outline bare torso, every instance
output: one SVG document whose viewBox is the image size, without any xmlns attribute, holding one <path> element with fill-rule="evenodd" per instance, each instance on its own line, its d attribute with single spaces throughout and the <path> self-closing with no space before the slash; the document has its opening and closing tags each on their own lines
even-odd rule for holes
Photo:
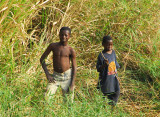
<svg viewBox="0 0 160 117">
<path fill-rule="evenodd" d="M 68 46 L 69 45 L 64 46 L 59 43 L 53 43 L 52 45 L 53 59 L 53 67 L 55 72 L 62 73 L 68 70 L 69 68 L 70 70 L 70 57 L 72 56 L 71 51 L 72 48 Z"/>
</svg>

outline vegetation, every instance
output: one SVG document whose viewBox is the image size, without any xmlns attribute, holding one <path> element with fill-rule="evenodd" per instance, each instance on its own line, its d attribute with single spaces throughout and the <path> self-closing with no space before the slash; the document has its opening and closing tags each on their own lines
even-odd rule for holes
<svg viewBox="0 0 160 117">
<path fill-rule="evenodd" d="M 97 116 L 101 117 L 110 116 L 158 116 L 160 108 L 160 102 L 159 100 L 160 94 L 159 90 L 160 86 L 160 40 L 159 20 L 160 14 L 159 9 L 160 5 L 158 0 L 143 0 L 139 1 L 135 0 L 130 1 L 128 0 L 54 0 L 0 0 L 0 73 L 0 116 L 85 116 Z M 50 42 L 54 42 L 59 41 L 58 33 L 61 26 L 69 26 L 72 30 L 72 36 L 68 43 L 76 50 L 77 56 L 78 71 L 76 81 L 75 98 L 74 103 L 67 102 L 63 104 L 63 98 L 61 95 L 61 90 L 58 91 L 52 104 L 48 104 L 44 99 L 43 93 L 44 94 L 47 82 L 39 61 L 40 57 Z M 98 54 L 102 50 L 101 41 L 103 36 L 108 34 L 112 36 L 114 40 L 114 48 L 117 54 L 121 68 L 119 71 L 119 78 L 121 89 L 121 96 L 118 104 L 114 112 L 112 113 L 110 108 L 102 97 L 102 94 L 96 90 L 96 85 L 98 77 L 95 67 Z M 52 73 L 52 57 L 48 56 L 47 63 L 51 73 Z"/>
</svg>

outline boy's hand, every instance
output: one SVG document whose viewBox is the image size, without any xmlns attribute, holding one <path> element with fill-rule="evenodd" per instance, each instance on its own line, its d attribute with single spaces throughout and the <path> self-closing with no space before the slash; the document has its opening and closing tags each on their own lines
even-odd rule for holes
<svg viewBox="0 0 160 117">
<path fill-rule="evenodd" d="M 47 78 L 50 84 L 51 83 L 55 83 L 55 80 L 53 76 L 49 75 L 48 77 L 47 75 Z"/>
<path fill-rule="evenodd" d="M 104 60 L 106 66 L 109 65 L 109 62 L 107 58 L 106 60 Z"/>
<path fill-rule="evenodd" d="M 74 84 L 71 84 L 69 88 L 69 89 L 72 93 L 74 89 Z"/>
</svg>

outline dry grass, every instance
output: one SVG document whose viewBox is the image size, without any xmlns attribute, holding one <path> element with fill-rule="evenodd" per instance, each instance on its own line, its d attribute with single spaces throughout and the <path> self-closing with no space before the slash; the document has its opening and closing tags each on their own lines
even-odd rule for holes
<svg viewBox="0 0 160 117">
<path fill-rule="evenodd" d="M 59 29 L 63 26 L 69 26 L 72 30 L 72 36 L 68 43 L 76 50 L 78 67 L 77 84 L 76 93 L 77 91 L 77 104 L 81 102 L 85 96 L 87 100 L 91 96 L 98 96 L 91 93 L 95 90 L 98 74 L 94 71 L 98 53 L 103 49 L 101 45 L 101 40 L 103 36 L 108 34 L 112 36 L 114 40 L 114 48 L 118 56 L 118 60 L 122 67 L 120 71 L 121 92 L 121 96 L 119 104 L 119 107 L 122 113 L 133 116 L 158 116 L 159 104 L 159 88 L 160 84 L 159 63 L 160 54 L 159 21 L 160 14 L 159 13 L 159 4 L 157 0 L 144 1 L 146 0 L 138 1 L 119 1 L 115 0 L 111 1 L 97 0 L 67 0 L 69 1 L 61 0 L 38 0 L 34 1 L 28 0 L 19 0 L 18 2 L 15 0 L 2 0 L 0 4 L 0 64 L 1 68 L 0 73 L 0 77 L 3 82 L 1 84 L 1 92 L 5 87 L 9 88 L 3 93 L 12 97 L 5 100 L 11 103 L 11 107 L 7 106 L 1 106 L 2 112 L 6 113 L 7 109 L 5 107 L 9 107 L 8 115 L 15 111 L 14 116 L 20 107 L 27 108 L 22 110 L 22 115 L 28 111 L 31 113 L 34 109 L 33 105 L 38 105 L 43 96 L 44 95 L 37 94 L 45 90 L 46 84 L 47 82 L 42 69 L 39 63 L 39 59 L 49 43 L 59 41 L 58 37 Z M 47 63 L 50 69 L 52 65 L 51 56 L 47 59 Z M 94 101 L 100 98 L 93 97 L 93 100 L 88 105 L 92 103 L 94 109 Z M 39 108 L 39 112 L 44 112 L 43 109 Z M 61 113 L 57 109 L 54 113 Z M 27 104 L 23 104 L 23 98 Z M 34 94 L 29 90 L 33 90 Z M 17 103 L 13 101 L 17 99 Z M 63 110 L 65 108 L 59 107 Z"/>
</svg>

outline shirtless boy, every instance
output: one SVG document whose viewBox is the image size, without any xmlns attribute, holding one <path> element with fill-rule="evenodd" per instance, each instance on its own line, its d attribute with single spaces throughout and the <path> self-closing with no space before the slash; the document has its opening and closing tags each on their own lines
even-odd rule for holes
<svg viewBox="0 0 160 117">
<path fill-rule="evenodd" d="M 58 87 L 61 86 L 63 94 L 64 95 L 70 91 L 72 92 L 74 89 L 75 82 L 76 68 L 77 67 L 76 62 L 76 54 L 73 48 L 72 48 L 68 45 L 68 41 L 70 37 L 71 33 L 71 29 L 67 27 L 61 27 L 59 35 L 60 41 L 56 43 L 51 43 L 47 48 L 43 54 L 40 59 L 41 64 L 44 71 L 48 80 L 47 91 L 45 95 L 47 98 L 51 99 L 54 94 L 55 94 Z M 45 61 L 45 59 L 49 54 L 51 51 L 53 54 L 53 65 L 54 71 L 53 75 L 50 74 L 48 70 Z M 72 67 L 72 69 L 69 68 Z"/>
</svg>

